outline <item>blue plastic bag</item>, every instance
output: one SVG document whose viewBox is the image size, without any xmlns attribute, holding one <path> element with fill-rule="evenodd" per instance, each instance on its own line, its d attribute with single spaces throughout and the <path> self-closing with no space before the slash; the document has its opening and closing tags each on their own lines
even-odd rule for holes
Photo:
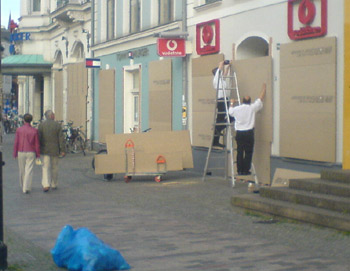
<svg viewBox="0 0 350 271">
<path fill-rule="evenodd" d="M 96 271 L 119 270 L 126 270 L 131 269 L 129 265 L 118 251 L 112 248 L 99 239 L 90 231 L 86 228 L 81 228 L 74 230 L 72 226 L 66 225 L 62 230 L 58 236 L 55 246 L 51 251 L 53 259 L 57 266 L 66 268 L 72 271 Z"/>
</svg>

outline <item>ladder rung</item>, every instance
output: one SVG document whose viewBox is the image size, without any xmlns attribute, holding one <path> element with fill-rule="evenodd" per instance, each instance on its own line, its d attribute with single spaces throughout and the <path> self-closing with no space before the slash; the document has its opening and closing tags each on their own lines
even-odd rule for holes
<svg viewBox="0 0 350 271">
<path fill-rule="evenodd" d="M 212 170 L 217 170 L 226 169 L 223 167 L 217 167 L 213 168 L 209 167 L 211 168 L 208 167 L 207 169 Z"/>
</svg>

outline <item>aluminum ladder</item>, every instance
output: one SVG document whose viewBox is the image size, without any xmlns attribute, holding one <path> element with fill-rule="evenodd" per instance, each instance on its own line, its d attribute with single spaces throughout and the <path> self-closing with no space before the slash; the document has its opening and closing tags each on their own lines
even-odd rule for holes
<svg viewBox="0 0 350 271">
<path fill-rule="evenodd" d="M 225 174 L 225 180 L 228 180 L 228 172 L 230 172 L 231 182 L 231 186 L 234 187 L 238 176 L 235 172 L 235 166 L 236 160 L 234 159 L 233 136 L 233 125 L 230 121 L 229 112 L 229 108 L 226 101 L 230 97 L 226 97 L 226 90 L 235 90 L 237 99 L 240 106 L 241 104 L 237 76 L 235 71 L 231 71 L 231 66 L 230 69 L 230 76 L 224 76 L 221 71 L 216 89 L 216 95 L 215 104 L 216 104 L 213 124 L 212 127 L 213 132 L 211 139 L 211 144 L 208 151 L 205 164 L 202 180 L 205 181 L 206 176 L 210 174 L 212 170 L 224 170 Z M 213 156 L 213 146 L 216 129 L 216 127 L 216 126 L 225 125 L 224 143 L 225 147 L 221 150 L 217 150 L 217 154 L 221 154 L 224 155 L 225 161 L 225 167 L 209 167 L 209 162 L 213 159 L 223 159 L 219 155 L 214 157 Z M 251 169 L 251 175 L 254 179 L 255 185 L 258 186 L 258 180 L 254 165 L 252 162 Z M 216 121 L 218 114 L 226 114 L 226 123 L 216 123 Z M 218 112 L 218 106 L 217 106 L 219 102 L 223 102 L 225 105 L 225 112 Z M 218 100 L 218 94 L 221 86 L 223 86 L 224 100 Z"/>
</svg>

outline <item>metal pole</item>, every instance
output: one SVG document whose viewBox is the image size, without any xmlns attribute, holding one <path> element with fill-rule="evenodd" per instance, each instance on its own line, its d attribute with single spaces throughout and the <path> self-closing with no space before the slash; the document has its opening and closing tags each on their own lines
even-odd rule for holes
<svg viewBox="0 0 350 271">
<path fill-rule="evenodd" d="M 4 164 L 3 160 L 2 159 L 2 153 L 0 150 L 0 269 L 3 270 L 7 269 L 8 265 L 7 264 L 7 247 L 4 242 L 4 232 L 3 213 L 3 179 L 2 168 Z"/>
</svg>

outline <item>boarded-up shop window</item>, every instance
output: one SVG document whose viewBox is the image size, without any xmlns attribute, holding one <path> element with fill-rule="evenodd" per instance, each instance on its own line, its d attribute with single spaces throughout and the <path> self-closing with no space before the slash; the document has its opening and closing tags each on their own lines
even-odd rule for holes
<svg viewBox="0 0 350 271">
<path fill-rule="evenodd" d="M 68 80 L 67 105 L 67 121 L 73 121 L 74 126 L 82 126 L 84 130 L 86 126 L 86 122 L 87 90 L 87 70 L 85 66 L 85 62 L 81 63 L 69 64 L 67 68 Z"/>
<path fill-rule="evenodd" d="M 54 105 L 55 116 L 56 120 L 63 120 L 63 72 L 62 70 L 60 71 L 55 71 L 54 74 L 55 86 L 54 93 L 54 97 L 55 107 Z"/>
<path fill-rule="evenodd" d="M 99 142 L 106 143 L 106 134 L 115 134 L 115 70 L 101 70 L 99 73 L 99 118 L 98 122 L 99 126 Z"/>
<path fill-rule="evenodd" d="M 280 111 L 280 155 L 286 157 L 316 161 L 331 162 L 335 162 L 336 138 L 336 54 L 336 38 L 320 38 L 281 45 L 281 64 Z"/>
<path fill-rule="evenodd" d="M 152 131 L 172 131 L 172 63 L 171 59 L 164 59 L 166 60 L 156 61 L 150 62 L 149 67 L 149 127 L 152 128 Z"/>
</svg>

